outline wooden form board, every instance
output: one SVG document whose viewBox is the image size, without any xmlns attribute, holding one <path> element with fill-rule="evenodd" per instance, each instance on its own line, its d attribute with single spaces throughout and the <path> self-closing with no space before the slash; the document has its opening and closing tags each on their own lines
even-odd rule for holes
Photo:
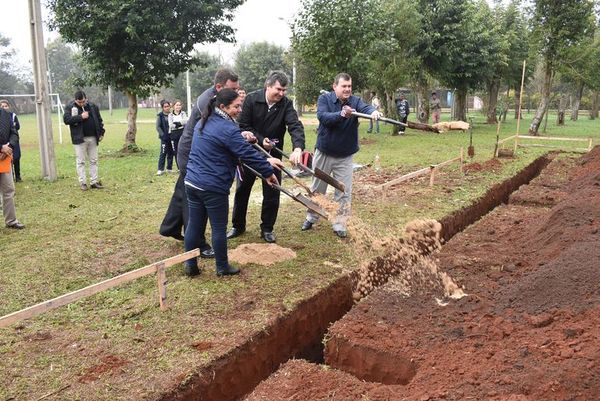
<svg viewBox="0 0 600 401">
<path fill-rule="evenodd" d="M 544 141 L 557 141 L 580 142 L 587 142 L 588 144 L 587 149 L 577 148 L 571 150 L 578 151 L 591 151 L 594 141 L 598 141 L 598 138 L 566 137 L 552 137 L 542 136 L 520 135 L 517 134 L 503 139 L 497 142 L 498 145 L 510 140 L 514 139 L 514 149 L 515 153 L 518 147 L 538 147 L 557 148 L 558 146 L 534 144 L 523 145 L 519 143 L 519 139 L 539 140 Z M 497 148 L 495 156 L 498 157 L 498 148 Z M 570 151 L 570 149 L 564 151 Z"/>
<path fill-rule="evenodd" d="M 4 316 L 0 318 L 0 328 L 5 327 L 15 322 L 33 317 L 48 311 L 117 286 L 144 276 L 158 272 L 160 304 L 163 310 L 166 306 L 166 281 L 165 268 L 182 262 L 200 255 L 200 252 L 198 248 L 123 274 L 86 287 L 40 303 Z"/>
<path fill-rule="evenodd" d="M 436 170 L 440 168 L 458 161 L 460 164 L 461 172 L 464 158 L 464 150 L 462 147 L 460 150 L 460 156 L 437 164 L 431 165 L 427 167 L 421 169 L 404 175 L 375 187 L 372 189 L 379 190 L 384 190 L 392 186 L 411 179 L 414 178 L 425 175 L 430 174 L 430 185 L 433 185 Z"/>
</svg>

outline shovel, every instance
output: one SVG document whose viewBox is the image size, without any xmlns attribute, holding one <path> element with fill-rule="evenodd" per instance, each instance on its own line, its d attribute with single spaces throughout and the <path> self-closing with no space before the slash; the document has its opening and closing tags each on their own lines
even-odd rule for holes
<svg viewBox="0 0 600 401">
<path fill-rule="evenodd" d="M 302 170 L 334 187 L 335 188 L 345 193 L 345 187 L 344 183 L 329 175 L 319 168 L 311 169 L 301 163 L 297 163 L 297 166 Z M 277 150 L 281 155 L 289 159 L 289 155 L 280 149 L 273 145 L 273 149 Z"/>
<path fill-rule="evenodd" d="M 284 167 L 279 168 L 287 175 L 291 178 L 299 185 L 304 188 L 309 196 L 312 196 L 313 194 L 309 187 L 295 176 L 293 173 L 286 168 Z M 257 144 L 252 142 L 252 146 L 257 150 L 264 154 L 268 157 L 273 157 L 266 150 Z"/>
<path fill-rule="evenodd" d="M 475 156 L 475 150 L 472 143 L 472 136 L 473 130 L 472 125 L 472 119 L 471 119 L 469 128 L 470 140 L 470 144 L 468 148 L 468 152 L 467 152 L 469 157 L 472 158 Z"/>
<path fill-rule="evenodd" d="M 440 133 L 440 130 L 430 125 L 419 123 L 410 122 L 404 123 L 399 121 L 384 117 L 380 117 L 378 121 L 382 121 L 396 125 L 406 127 L 413 129 L 428 131 L 433 132 Z M 353 111 L 351 115 L 363 118 L 372 119 L 371 115 L 357 112 Z"/>
<path fill-rule="evenodd" d="M 300 203 L 306 207 L 306 208 L 327 219 L 329 218 L 328 213 L 324 209 L 314 202 L 308 198 L 300 194 L 295 195 L 291 192 L 280 185 L 276 184 L 272 184 L 274 188 L 285 194 L 294 200 Z M 260 173 L 249 166 L 245 163 L 242 165 L 255 175 L 264 181 L 267 182 L 267 181 Z"/>
</svg>

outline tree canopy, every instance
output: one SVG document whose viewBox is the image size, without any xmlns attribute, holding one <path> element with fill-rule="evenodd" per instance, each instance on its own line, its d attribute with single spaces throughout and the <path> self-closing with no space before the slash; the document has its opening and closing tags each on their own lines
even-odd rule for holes
<svg viewBox="0 0 600 401">
<path fill-rule="evenodd" d="M 263 88 L 265 80 L 269 71 L 276 70 L 282 70 L 287 73 L 290 79 L 292 78 L 291 69 L 285 60 L 285 48 L 265 42 L 256 42 L 248 45 L 242 45 L 235 56 L 234 68 L 240 79 L 241 86 L 248 92 Z"/>
<path fill-rule="evenodd" d="M 219 40 L 232 41 L 233 30 L 227 23 L 232 20 L 232 12 L 244 0 L 164 0 L 159 2 L 142 0 L 89 0 L 82 4 L 81 0 L 49 0 L 48 3 L 53 13 L 51 27 L 58 30 L 67 41 L 78 45 L 81 50 L 86 72 L 91 82 L 103 85 L 111 85 L 116 89 L 128 93 L 130 106 L 128 133 L 126 137 L 126 145 L 135 144 L 135 116 L 137 112 L 137 95 L 147 95 L 162 86 L 168 86 L 175 76 L 197 64 L 198 60 L 193 57 L 192 52 L 194 44 Z"/>
</svg>

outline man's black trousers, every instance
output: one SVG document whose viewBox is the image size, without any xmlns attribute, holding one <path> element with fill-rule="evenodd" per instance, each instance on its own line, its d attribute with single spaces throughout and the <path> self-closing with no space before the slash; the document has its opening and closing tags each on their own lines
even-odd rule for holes
<svg viewBox="0 0 600 401">
<path fill-rule="evenodd" d="M 241 231 L 245 231 L 246 227 L 246 217 L 250 195 L 255 181 L 257 178 L 254 174 L 244 167 L 243 170 L 243 179 L 241 183 L 238 177 L 234 201 L 232 221 L 233 227 Z M 276 221 L 280 202 L 280 194 L 279 190 L 273 188 L 261 179 L 262 184 L 263 194 L 261 217 L 261 231 L 266 232 L 272 232 Z M 274 173 L 281 184 L 281 171 L 275 169 Z"/>
</svg>

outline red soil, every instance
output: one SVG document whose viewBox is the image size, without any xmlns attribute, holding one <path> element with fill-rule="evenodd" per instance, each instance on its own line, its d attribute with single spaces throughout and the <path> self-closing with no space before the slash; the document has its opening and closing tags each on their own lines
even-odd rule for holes
<svg viewBox="0 0 600 401">
<path fill-rule="evenodd" d="M 345 317 L 334 324 L 326 337 L 325 361 L 330 367 L 288 361 L 283 369 L 264 382 L 249 396 L 248 400 L 436 400 L 600 400 L 600 286 L 598 276 L 600 264 L 600 147 L 588 155 L 578 161 L 569 175 L 565 173 L 574 163 L 563 160 L 555 160 L 542 175 L 512 198 L 519 203 L 500 207 L 451 239 L 437 255 L 438 266 L 463 287 L 468 296 L 458 300 L 444 299 L 437 285 L 412 288 L 408 297 L 393 279 L 356 305 Z M 538 201 L 551 190 L 554 198 Z"/>
</svg>

